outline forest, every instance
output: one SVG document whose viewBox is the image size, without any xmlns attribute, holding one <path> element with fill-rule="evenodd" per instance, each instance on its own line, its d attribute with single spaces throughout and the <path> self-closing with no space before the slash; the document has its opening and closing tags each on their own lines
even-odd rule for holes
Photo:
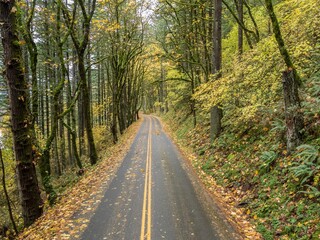
<svg viewBox="0 0 320 240">
<path fill-rule="evenodd" d="M 27 229 L 32 232 L 32 223 L 68 196 L 64 194 L 108 157 L 115 144 L 121 144 L 128 128 L 146 114 L 154 114 L 161 117 L 179 146 L 189 154 L 194 167 L 207 186 L 223 193 L 221 199 L 253 226 L 263 239 L 320 239 L 320 231 L 320 15 L 319 0 L 136 0 L 0 0 L 0 21 L 2 43 L 0 47 L 2 74 L 0 78 L 0 175 L 2 183 L 0 189 L 0 237 L 13 239 Z M 243 235 L 249 239 L 257 239 L 244 230 Z"/>
</svg>

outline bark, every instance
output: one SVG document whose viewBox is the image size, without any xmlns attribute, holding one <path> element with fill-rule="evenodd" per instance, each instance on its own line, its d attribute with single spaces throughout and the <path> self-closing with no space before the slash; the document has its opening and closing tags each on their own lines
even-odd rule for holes
<svg viewBox="0 0 320 240">
<path fill-rule="evenodd" d="M 241 26 L 239 24 L 238 27 L 238 53 L 240 56 L 243 52 L 243 30 Z M 237 8 L 239 21 L 243 24 L 243 0 L 237 0 Z"/>
<path fill-rule="evenodd" d="M 15 233 L 18 234 L 18 232 L 16 224 L 14 220 L 13 213 L 12 214 L 12 209 L 8 192 L 6 186 L 6 180 L 5 167 L 2 155 L 1 142 L 0 144 L 0 159 L 2 171 L 2 184 L 5 195 L 5 196 L 7 203 L 8 211 L 10 219 L 14 229 Z"/>
<path fill-rule="evenodd" d="M 215 12 L 214 18 L 215 20 L 214 24 L 213 39 L 214 45 L 213 60 L 214 58 L 213 67 L 213 74 L 216 74 L 217 78 L 221 77 L 221 73 L 222 51 L 221 45 L 222 35 L 221 27 L 222 13 L 222 1 L 220 0 L 214 0 Z M 222 116 L 223 118 L 222 110 L 220 106 L 216 105 L 211 108 L 210 115 L 211 120 L 210 129 L 210 135 L 211 141 L 212 141 L 217 138 L 220 134 L 222 129 Z"/>
<path fill-rule="evenodd" d="M 84 63 L 84 55 L 80 54 L 79 56 L 78 54 L 78 66 L 80 79 L 81 83 L 81 86 L 83 97 L 82 101 L 85 119 L 85 123 L 87 134 L 87 138 L 89 149 L 89 154 L 91 166 L 92 165 L 96 164 L 98 158 L 95 146 L 94 138 L 93 135 L 91 118 L 90 111 L 91 107 L 90 106 L 90 102 L 89 91 L 86 78 L 86 73 Z"/>
<path fill-rule="evenodd" d="M 45 115 L 46 123 L 46 135 L 47 139 L 49 137 L 50 129 L 50 93 L 49 91 L 50 87 L 51 71 L 49 64 L 45 64 L 45 101 L 46 117 Z M 46 48 L 45 56 L 47 60 L 51 59 L 50 46 L 51 44 L 49 36 L 50 36 L 49 21 L 49 17 L 47 13 L 46 16 L 44 24 L 45 36 L 46 34 L 45 41 L 45 50 Z M 48 9 L 49 5 L 47 0 L 45 0 L 44 3 L 45 8 Z"/>
<path fill-rule="evenodd" d="M 56 136 L 58 128 L 59 117 L 58 113 L 59 107 L 59 97 L 62 90 L 63 90 L 64 82 L 65 81 L 61 80 L 56 87 L 53 92 L 53 113 L 52 111 L 53 119 L 51 129 L 51 130 L 47 139 L 46 138 L 46 143 L 44 149 L 42 150 L 42 154 L 39 163 L 39 167 L 43 185 L 47 194 L 48 198 L 50 204 L 53 204 L 55 201 L 57 196 L 54 190 L 50 180 L 51 171 L 50 166 L 50 153 L 52 145 L 52 143 L 54 140 Z"/>
<path fill-rule="evenodd" d="M 85 127 L 84 110 L 83 111 L 84 108 L 82 103 L 83 95 L 81 90 L 80 92 L 80 96 L 79 96 L 77 117 L 78 121 L 78 137 L 80 156 L 87 154 L 86 153 L 85 132 Z M 77 84 L 80 82 L 79 77 L 77 74 L 77 66 L 75 62 L 73 62 L 73 79 L 76 79 Z M 76 52 L 74 52 L 74 56 L 72 57 L 76 58 Z"/>
<path fill-rule="evenodd" d="M 111 128 L 111 132 L 113 136 L 113 142 L 116 143 L 118 142 L 118 135 L 117 131 L 118 133 L 117 126 L 117 114 L 118 110 L 117 109 L 116 103 L 114 100 L 112 104 L 113 105 L 112 110 L 112 119 Z M 115 94 L 114 92 L 113 95 Z"/>
<path fill-rule="evenodd" d="M 211 108 L 211 125 L 210 132 L 211 140 L 213 140 L 217 138 L 221 132 L 222 128 L 221 124 L 221 120 L 223 116 L 223 112 L 221 108 L 217 106 L 215 106 Z"/>
<path fill-rule="evenodd" d="M 38 85 L 37 74 L 38 52 L 38 50 L 35 42 L 32 36 L 31 30 L 34 13 L 37 0 L 33 0 L 31 8 L 29 15 L 25 16 L 27 17 L 26 22 L 22 15 L 19 18 L 19 23 L 22 27 L 23 25 L 22 31 L 22 35 L 26 43 L 27 48 L 29 53 L 30 61 L 31 78 L 32 90 L 32 96 L 31 100 L 32 110 L 33 119 L 35 123 L 38 123 L 39 118 L 38 120 L 39 96 Z"/>
<path fill-rule="evenodd" d="M 98 63 L 97 70 L 97 88 L 98 86 L 97 93 L 98 109 L 99 109 L 97 118 L 97 122 L 100 127 L 102 125 L 101 110 L 101 102 L 102 104 L 101 97 L 101 88 L 102 90 L 101 83 L 101 63 Z M 97 56 L 99 60 L 100 57 L 100 52 L 98 49 Z"/>
<path fill-rule="evenodd" d="M 213 60 L 214 58 L 213 64 L 214 74 L 218 74 L 219 78 L 221 74 L 220 72 L 221 68 L 222 50 L 221 46 L 222 38 L 222 1 L 220 0 L 214 0 L 215 2 L 214 7 L 215 5 L 214 18 L 214 27 L 213 38 L 214 46 L 214 50 L 213 54 L 214 54 Z"/>
<path fill-rule="evenodd" d="M 32 145 L 32 121 L 30 112 L 28 110 L 28 86 L 23 69 L 22 53 L 19 45 L 19 41 L 16 24 L 17 22 L 16 15 L 15 0 L 0 0 L 0 21 L 2 24 L 1 31 L 4 54 L 5 76 L 8 83 L 10 103 L 11 113 L 11 121 L 13 136 L 14 150 L 16 162 L 16 169 L 20 201 L 25 226 L 31 225 L 42 213 L 42 202 L 39 189 L 34 162 L 35 162 Z"/>
<path fill-rule="evenodd" d="M 271 20 L 273 30 L 278 46 L 279 50 L 284 61 L 288 69 L 283 73 L 283 91 L 284 95 L 285 111 L 287 144 L 287 148 L 288 152 L 293 151 L 302 141 L 302 131 L 304 126 L 303 119 L 303 115 L 301 109 L 299 94 L 299 87 L 301 83 L 300 77 L 295 69 L 289 53 L 286 48 L 281 32 L 277 18 L 274 12 L 273 6 L 271 0 L 265 0 L 266 5 L 269 16 Z"/>
<path fill-rule="evenodd" d="M 285 108 L 285 116 L 287 131 L 286 130 L 287 144 L 287 148 L 288 152 L 290 152 L 300 145 L 303 136 L 301 131 L 304 127 L 303 116 L 301 112 L 301 109 L 297 83 L 295 79 L 295 74 L 293 69 L 283 72 L 282 82 L 283 84 L 283 89 Z"/>
<path fill-rule="evenodd" d="M 64 125 L 70 132 L 72 136 L 72 146 L 74 150 L 74 155 L 76 162 L 76 163 L 79 168 L 79 169 L 83 169 L 83 166 L 77 150 L 76 137 L 76 131 L 72 129 L 73 128 L 68 125 L 64 123 Z"/>
<path fill-rule="evenodd" d="M 289 68 L 293 68 L 293 64 L 291 60 L 290 56 L 285 46 L 285 44 L 283 39 L 278 21 L 273 8 L 272 0 L 265 0 L 266 5 L 268 13 L 272 23 L 273 30 L 278 46 L 280 52 L 287 67 Z"/>
</svg>

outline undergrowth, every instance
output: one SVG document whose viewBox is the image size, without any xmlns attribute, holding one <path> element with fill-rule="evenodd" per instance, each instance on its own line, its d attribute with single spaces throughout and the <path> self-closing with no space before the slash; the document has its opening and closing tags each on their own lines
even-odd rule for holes
<svg viewBox="0 0 320 240">
<path fill-rule="evenodd" d="M 189 111 L 187 105 L 175 106 L 165 117 L 172 129 L 183 144 L 197 154 L 196 169 L 200 169 L 213 178 L 217 183 L 236 196 L 234 206 L 243 208 L 245 212 L 251 219 L 265 239 L 320 239 L 320 123 L 320 89 L 319 85 L 320 73 L 319 68 L 320 54 L 319 9 L 317 0 L 303 1 L 291 0 L 278 3 L 275 8 L 280 21 L 286 44 L 301 77 L 303 83 L 300 89 L 301 105 L 301 111 L 304 115 L 303 144 L 289 155 L 286 150 L 285 130 L 286 132 L 281 76 L 284 66 L 273 36 L 266 31 L 262 40 L 251 50 L 246 51 L 242 56 L 241 61 L 230 62 L 234 53 L 224 52 L 224 70 L 220 79 L 203 84 L 197 89 L 193 97 L 196 102 L 198 125 L 193 129 L 191 116 L 187 119 L 181 116 L 187 116 Z M 222 120 L 223 128 L 222 134 L 211 144 L 209 139 L 210 127 L 209 112 L 211 107 L 218 104 L 222 106 L 224 116 Z M 224 39 L 224 47 L 230 47 L 237 32 L 236 24 L 231 33 Z M 265 19 L 263 14 L 258 16 L 259 21 Z M 264 9 L 256 9 L 258 13 Z"/>
<path fill-rule="evenodd" d="M 235 203 L 235 207 L 243 207 L 257 229 L 265 239 L 319 239 L 320 235 L 320 203 L 319 199 L 320 195 L 320 167 L 319 138 L 314 139 L 306 144 L 300 146 L 295 153 L 288 155 L 285 146 L 282 142 L 281 133 L 260 125 L 253 127 L 244 134 L 240 133 L 224 131 L 222 135 L 211 144 L 209 140 L 209 124 L 199 124 L 192 130 L 191 119 L 173 124 L 176 114 L 169 113 L 165 118 L 175 131 L 180 142 L 194 151 L 197 155 L 198 159 L 196 168 L 200 168 L 207 174 L 213 177 L 217 183 L 232 192 L 240 201 Z"/>
</svg>

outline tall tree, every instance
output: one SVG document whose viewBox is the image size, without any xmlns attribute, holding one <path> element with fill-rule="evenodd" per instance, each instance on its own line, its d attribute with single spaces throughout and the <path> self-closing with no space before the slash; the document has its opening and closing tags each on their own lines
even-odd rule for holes
<svg viewBox="0 0 320 240">
<path fill-rule="evenodd" d="M 90 94 L 89 90 L 85 64 L 85 55 L 89 42 L 90 30 L 91 22 L 93 15 L 95 11 L 96 4 L 96 0 L 92 1 L 89 7 L 89 10 L 87 9 L 83 0 L 79 0 L 75 1 L 74 6 L 73 14 L 72 18 L 67 6 L 60 0 L 59 3 L 62 7 L 63 12 L 66 24 L 68 26 L 74 46 L 77 52 L 78 68 L 81 86 L 83 108 L 85 120 L 86 131 L 88 143 L 90 159 L 90 163 L 93 165 L 97 162 L 98 158 L 94 140 L 92 128 L 90 98 Z M 83 19 L 82 28 L 83 35 L 79 36 L 76 30 L 75 21 L 76 21 L 75 17 L 77 8 L 77 4 L 79 4 L 81 10 L 81 14 Z"/>
<path fill-rule="evenodd" d="M 8 83 L 11 112 L 11 120 L 14 143 L 14 148 L 16 163 L 16 167 L 18 182 L 18 186 L 25 227 L 31 225 L 42 213 L 42 202 L 39 189 L 34 162 L 34 156 L 32 142 L 32 126 L 33 122 L 28 107 L 28 86 L 23 69 L 22 53 L 19 43 L 17 28 L 17 24 L 15 0 L 0 0 L 0 14 L 2 42 L 4 51 L 5 76 Z"/>
<path fill-rule="evenodd" d="M 32 95 L 31 99 L 32 111 L 33 119 L 35 123 L 38 123 L 38 114 L 39 100 L 37 72 L 38 54 L 38 49 L 36 44 L 32 35 L 32 23 L 34 16 L 36 4 L 37 0 L 33 0 L 31 4 L 31 7 L 29 11 L 28 1 L 27 4 L 27 9 L 25 10 L 25 14 L 23 17 L 20 13 L 19 20 L 19 25 L 21 26 L 23 39 L 25 40 L 30 60 L 31 79 L 32 91 Z M 19 12 L 22 13 L 21 9 Z M 23 20 L 26 19 L 26 21 Z"/>
<path fill-rule="evenodd" d="M 288 69 L 283 72 L 282 82 L 283 84 L 283 89 L 285 109 L 286 128 L 287 128 L 286 134 L 287 138 L 287 148 L 288 152 L 293 150 L 301 143 L 302 137 L 302 132 L 304 125 L 303 120 L 303 116 L 301 110 L 301 105 L 299 95 L 299 88 L 301 81 L 299 76 L 294 66 L 289 53 L 286 48 L 281 32 L 279 24 L 273 8 L 272 0 L 265 0 L 266 7 L 272 24 L 273 30 L 278 46 L 279 50 L 286 65 Z"/>
<path fill-rule="evenodd" d="M 213 43 L 213 65 L 212 69 L 213 69 L 212 73 L 216 75 L 216 78 L 220 78 L 221 76 L 222 51 L 222 45 L 221 47 L 222 37 L 222 33 L 221 29 L 222 23 L 222 1 L 220 0 L 214 0 L 214 20 Z M 223 115 L 223 113 L 221 107 L 217 105 L 216 105 L 211 108 L 211 120 L 210 131 L 211 141 L 212 141 L 217 137 L 218 137 L 221 131 L 222 125 L 221 127 L 221 122 Z"/>
<path fill-rule="evenodd" d="M 240 24 L 238 24 L 238 51 L 239 55 L 241 55 L 243 51 L 243 29 L 240 25 L 243 24 L 243 0 L 235 0 L 235 3 L 237 7 L 238 14 L 238 18 L 240 22 Z"/>
</svg>

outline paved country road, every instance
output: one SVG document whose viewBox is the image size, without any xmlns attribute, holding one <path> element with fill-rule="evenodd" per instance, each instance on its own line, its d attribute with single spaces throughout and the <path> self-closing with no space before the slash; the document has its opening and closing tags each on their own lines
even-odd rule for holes
<svg viewBox="0 0 320 240">
<path fill-rule="evenodd" d="M 138 133 L 128 153 L 100 203 L 87 228 L 80 237 L 85 240 L 105 239 L 110 240 L 159 240 L 163 239 L 176 240 L 191 240 L 240 239 L 227 220 L 220 218 L 221 214 L 213 212 L 219 210 L 214 206 L 208 208 L 194 188 L 195 180 L 191 181 L 185 169 L 186 165 L 179 152 L 172 142 L 164 132 L 158 118 L 150 116 L 144 116 L 144 120 Z"/>
</svg>

